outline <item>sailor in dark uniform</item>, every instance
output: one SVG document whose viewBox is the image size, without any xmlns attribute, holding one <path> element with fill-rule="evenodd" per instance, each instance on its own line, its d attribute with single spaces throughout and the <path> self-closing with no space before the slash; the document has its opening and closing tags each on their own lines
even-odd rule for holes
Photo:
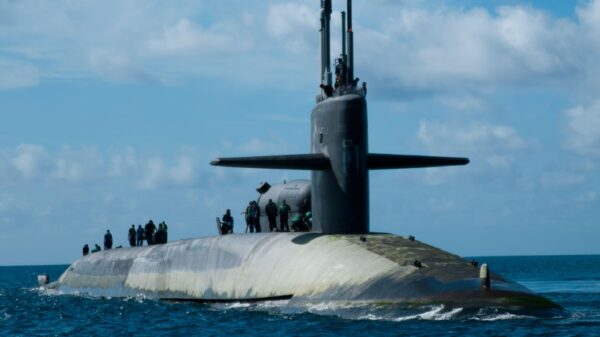
<svg viewBox="0 0 600 337">
<path fill-rule="evenodd" d="M 135 247 L 136 245 L 136 230 L 134 225 L 132 223 L 131 227 L 128 232 L 128 239 L 131 247 Z"/>
<path fill-rule="evenodd" d="M 230 209 L 227 209 L 225 214 L 224 214 L 222 218 L 221 231 L 223 235 L 233 233 L 233 228 L 234 220 L 232 216 L 231 217 L 231 213 Z"/>
<path fill-rule="evenodd" d="M 108 229 L 104 237 L 104 249 L 106 250 L 111 249 L 113 244 L 113 240 L 112 235 Z"/>
</svg>

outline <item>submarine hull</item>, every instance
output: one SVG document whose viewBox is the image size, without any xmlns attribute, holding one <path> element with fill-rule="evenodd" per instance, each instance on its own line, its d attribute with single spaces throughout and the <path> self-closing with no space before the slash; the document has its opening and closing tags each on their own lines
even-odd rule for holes
<svg viewBox="0 0 600 337">
<path fill-rule="evenodd" d="M 353 302 L 367 303 L 450 304 L 465 307 L 545 308 L 556 308 L 556 304 L 497 274 L 491 274 L 491 288 L 481 288 L 478 269 L 459 257 L 417 241 L 411 241 L 392 234 L 337 235 L 286 233 L 265 233 L 250 235 L 232 235 L 176 241 L 169 244 L 108 250 L 86 256 L 73 263 L 51 287 L 62 293 L 110 297 L 128 297 L 143 296 L 152 298 L 209 302 L 291 299 L 290 303 Z M 422 268 L 413 265 L 415 259 L 422 261 Z"/>
</svg>

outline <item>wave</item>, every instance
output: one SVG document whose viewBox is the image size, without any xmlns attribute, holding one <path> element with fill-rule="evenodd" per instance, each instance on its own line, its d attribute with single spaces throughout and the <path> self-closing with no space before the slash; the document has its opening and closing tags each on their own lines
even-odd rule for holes
<svg viewBox="0 0 600 337">
<path fill-rule="evenodd" d="M 468 320 L 489 321 L 527 319 L 536 319 L 536 317 L 516 312 L 512 312 L 501 310 L 497 308 L 467 309 L 460 307 L 449 307 L 442 304 L 417 307 L 409 307 L 398 305 L 379 305 L 359 303 L 337 303 L 321 303 L 308 305 L 305 310 L 313 314 L 328 315 L 334 315 L 345 319 L 358 320 L 385 321 L 399 322 L 420 320 L 431 321 L 464 321 Z M 300 312 L 299 308 L 296 312 Z"/>
<path fill-rule="evenodd" d="M 445 305 L 441 305 L 432 308 L 432 310 L 423 313 L 401 317 L 394 319 L 394 321 L 403 321 L 419 319 L 424 320 L 435 320 L 433 321 L 449 320 L 453 319 L 458 314 L 463 311 L 463 308 L 454 308 L 449 311 L 445 311 Z"/>
<path fill-rule="evenodd" d="M 443 304 L 418 306 L 418 307 L 395 304 L 375 304 L 371 302 L 341 302 L 337 301 L 314 303 L 297 303 L 292 300 L 276 300 L 255 303 L 241 302 L 219 303 L 206 304 L 206 308 L 213 311 L 261 311 L 276 315 L 285 314 L 300 315 L 306 313 L 325 316 L 336 316 L 343 319 L 399 322 L 423 320 L 428 321 L 465 321 L 469 320 L 484 321 L 492 321 L 526 319 L 533 319 L 537 317 L 514 312 L 509 312 L 495 308 L 467 309 L 460 307 L 450 307 Z M 98 296 L 83 292 L 76 294 L 38 287 L 29 289 L 42 295 L 48 296 L 61 295 L 74 295 L 97 300 Z M 156 298 L 146 296 L 140 293 L 135 296 L 122 297 L 117 299 L 123 301 L 134 301 L 142 303 L 148 300 L 153 301 L 160 301 Z M 99 297 L 105 299 L 112 299 L 109 297 Z"/>
<path fill-rule="evenodd" d="M 468 318 L 469 320 L 484 321 L 496 321 L 507 320 L 530 319 L 536 319 L 536 317 L 528 315 L 523 314 L 519 314 L 511 312 L 501 311 L 497 309 L 493 308 L 488 308 L 486 309 L 479 309 L 476 314 L 473 315 Z"/>
</svg>

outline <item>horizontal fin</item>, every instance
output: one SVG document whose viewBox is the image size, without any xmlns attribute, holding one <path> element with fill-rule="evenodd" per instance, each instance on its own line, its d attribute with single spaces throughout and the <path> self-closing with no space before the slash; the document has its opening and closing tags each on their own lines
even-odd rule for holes
<svg viewBox="0 0 600 337">
<path fill-rule="evenodd" d="M 238 167 L 253 168 L 276 169 L 287 169 L 310 170 L 325 170 L 331 167 L 329 159 L 324 155 L 320 153 L 316 153 L 312 154 L 283 155 L 267 156 L 243 157 L 218 158 L 212 161 L 211 165 L 219 166 Z"/>
<path fill-rule="evenodd" d="M 370 169 L 392 169 L 413 168 L 432 167 L 458 165 L 465 165 L 469 163 L 469 158 L 451 157 L 441 157 L 429 156 L 407 155 L 379 154 L 369 153 L 367 161 L 367 167 Z"/>
</svg>

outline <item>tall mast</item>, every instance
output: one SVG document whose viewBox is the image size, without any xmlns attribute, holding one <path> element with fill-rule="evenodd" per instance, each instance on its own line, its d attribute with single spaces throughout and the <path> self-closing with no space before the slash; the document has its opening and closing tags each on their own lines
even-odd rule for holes
<svg viewBox="0 0 600 337">
<path fill-rule="evenodd" d="M 332 0 L 321 0 L 321 82 L 323 85 L 330 86 L 332 85 L 332 78 L 330 56 L 330 23 L 332 8 Z"/>
<path fill-rule="evenodd" d="M 347 34 L 348 52 L 347 50 L 348 58 L 347 63 L 348 71 L 347 69 L 348 77 L 348 83 L 353 83 L 354 79 L 354 58 L 353 41 L 352 18 L 352 0 L 347 0 Z"/>
</svg>

